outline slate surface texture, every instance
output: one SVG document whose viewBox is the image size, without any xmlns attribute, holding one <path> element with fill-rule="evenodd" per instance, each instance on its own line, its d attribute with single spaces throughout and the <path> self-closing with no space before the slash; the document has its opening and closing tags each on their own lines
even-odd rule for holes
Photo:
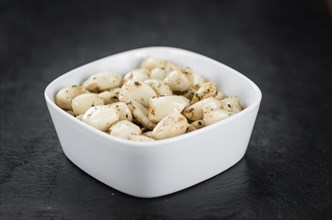
<svg viewBox="0 0 332 220">
<path fill-rule="evenodd" d="M 84 1 L 62 2 L 1 1 L 1 27 L 0 31 L 1 61 L 1 195 L 0 220 L 12 219 L 211 219 L 331 219 L 331 158 L 331 22 L 325 1 L 236 1 L 156 1 L 144 2 L 114 1 Z M 63 154 L 44 101 L 43 92 L 48 83 L 65 72 L 81 65 L 106 56 L 131 49 L 155 45 L 179 47 L 200 53 L 222 62 L 238 70 L 256 82 L 263 92 L 263 101 L 246 155 L 240 162 L 226 172 L 200 184 L 175 194 L 155 199 L 140 199 L 125 195 L 97 181 L 72 164 Z"/>
</svg>

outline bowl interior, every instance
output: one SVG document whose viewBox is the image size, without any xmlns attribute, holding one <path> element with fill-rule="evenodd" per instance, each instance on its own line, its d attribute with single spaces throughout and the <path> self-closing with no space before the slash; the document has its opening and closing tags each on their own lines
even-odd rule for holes
<svg viewBox="0 0 332 220">
<path fill-rule="evenodd" d="M 183 66 L 187 66 L 192 67 L 195 72 L 202 75 L 207 78 L 207 80 L 213 81 L 217 84 L 219 89 L 227 95 L 237 96 L 241 99 L 241 104 L 246 108 L 255 103 L 259 103 L 261 96 L 261 94 L 258 88 L 251 80 L 227 66 L 207 57 L 188 51 L 176 48 L 162 47 L 149 47 L 129 51 L 110 56 L 90 63 L 77 68 L 62 75 L 49 84 L 45 92 L 46 97 L 53 102 L 55 94 L 63 87 L 80 84 L 91 75 L 98 72 L 107 71 L 115 71 L 124 75 L 129 71 L 138 67 L 143 58 L 151 56 L 165 59 Z"/>
</svg>

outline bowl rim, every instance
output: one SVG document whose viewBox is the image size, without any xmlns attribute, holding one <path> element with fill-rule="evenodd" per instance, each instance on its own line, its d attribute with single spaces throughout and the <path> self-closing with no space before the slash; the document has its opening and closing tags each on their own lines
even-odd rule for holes
<svg viewBox="0 0 332 220">
<path fill-rule="evenodd" d="M 48 105 L 58 112 L 63 116 L 74 123 L 76 123 L 80 126 L 82 126 L 92 132 L 98 136 L 123 145 L 146 148 L 154 147 L 158 145 L 167 145 L 187 139 L 191 138 L 192 136 L 201 135 L 226 124 L 243 117 L 256 109 L 260 104 L 262 97 L 262 93 L 258 86 L 251 80 L 247 77 L 236 70 L 218 61 L 201 54 L 184 49 L 166 46 L 153 46 L 149 47 L 146 47 L 129 50 L 122 52 L 110 55 L 105 57 L 88 63 L 75 68 L 59 76 L 52 81 L 48 84 L 44 91 L 44 96 L 46 101 Z M 256 96 L 255 100 L 246 108 L 240 112 L 226 119 L 213 124 L 203 128 L 196 131 L 173 137 L 165 139 L 147 142 L 140 142 L 124 139 L 118 137 L 112 136 L 89 125 L 84 123 L 78 119 L 69 114 L 65 111 L 59 107 L 52 101 L 48 95 L 48 92 L 53 85 L 62 78 L 70 74 L 79 69 L 83 69 L 87 65 L 107 59 L 113 56 L 121 55 L 127 53 L 133 53 L 145 50 L 161 50 L 176 51 L 193 55 L 203 59 L 205 59 L 233 72 L 231 73 L 237 75 L 241 77 L 248 82 L 255 92 Z"/>
</svg>

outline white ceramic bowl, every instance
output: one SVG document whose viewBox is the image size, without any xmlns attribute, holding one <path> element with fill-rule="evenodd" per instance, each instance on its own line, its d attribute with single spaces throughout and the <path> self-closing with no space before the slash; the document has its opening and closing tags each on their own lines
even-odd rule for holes
<svg viewBox="0 0 332 220">
<path fill-rule="evenodd" d="M 59 77 L 49 84 L 45 91 L 45 99 L 64 153 L 71 161 L 87 173 L 102 182 L 120 191 L 134 196 L 148 198 L 161 196 L 176 192 L 208 179 L 228 169 L 240 160 L 245 154 L 258 111 L 262 95 L 258 87 L 249 79 L 235 70 L 207 57 L 186 50 L 167 47 L 148 47 L 124 52 L 101 59 L 75 69 Z M 136 142 L 117 138 L 102 132 L 82 122 L 64 111 L 54 103 L 54 96 L 63 87 L 81 83 L 93 73 L 110 70 L 125 73 L 137 67 L 142 59 L 148 56 L 163 58 L 185 66 L 190 66 L 196 72 L 217 83 L 219 89 L 227 95 L 238 96 L 245 109 L 239 113 L 229 118 L 194 132 L 168 139 L 151 142 Z"/>
</svg>

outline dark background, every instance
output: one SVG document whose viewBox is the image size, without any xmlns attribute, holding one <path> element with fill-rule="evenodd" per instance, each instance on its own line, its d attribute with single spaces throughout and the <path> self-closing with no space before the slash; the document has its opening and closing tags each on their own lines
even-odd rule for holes
<svg viewBox="0 0 332 220">
<path fill-rule="evenodd" d="M 331 162 L 332 158 L 331 143 L 331 22 L 326 1 L 236 1 L 168 2 L 87 2 L 1 2 L 1 27 L 0 31 L 1 61 L 1 194 L 0 219 L 206 219 L 332 219 L 331 186 Z M 97 181 L 72 164 L 63 154 L 44 101 L 43 92 L 48 83 L 62 74 L 78 66 L 105 56 L 136 48 L 155 45 L 174 46 L 194 51 L 213 58 L 240 71 L 258 84 L 263 94 L 262 103 L 246 156 L 231 169 L 207 181 L 175 194 L 154 199 L 140 199 L 125 195 Z"/>
</svg>

